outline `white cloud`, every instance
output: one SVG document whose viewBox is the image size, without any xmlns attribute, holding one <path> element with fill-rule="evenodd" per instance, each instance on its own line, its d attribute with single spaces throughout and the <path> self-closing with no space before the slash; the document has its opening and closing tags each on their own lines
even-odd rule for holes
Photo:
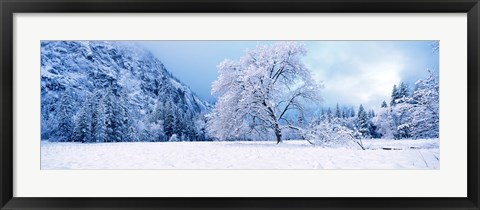
<svg viewBox="0 0 480 210">
<path fill-rule="evenodd" d="M 326 44 L 318 44 L 314 46 L 310 46 L 308 55 L 304 62 L 312 71 L 315 79 L 324 82 L 325 88 L 323 92 L 326 106 L 332 106 L 336 104 L 357 106 L 361 103 L 368 108 L 378 108 L 383 100 L 388 101 L 391 93 L 392 86 L 400 82 L 405 69 L 406 56 L 400 52 L 377 45 L 373 42 L 358 44 L 351 46 L 346 42 L 332 43 L 330 42 Z"/>
</svg>

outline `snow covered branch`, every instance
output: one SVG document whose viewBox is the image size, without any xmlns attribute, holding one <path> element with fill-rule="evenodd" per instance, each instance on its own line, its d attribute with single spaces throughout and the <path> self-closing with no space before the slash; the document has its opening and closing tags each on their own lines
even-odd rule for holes
<svg viewBox="0 0 480 210">
<path fill-rule="evenodd" d="M 238 61 L 226 60 L 219 64 L 219 77 L 212 85 L 212 94 L 220 98 L 214 109 L 215 114 L 210 123 L 209 128 L 210 132 L 219 139 L 237 137 L 242 135 L 253 127 L 262 127 L 261 130 L 271 130 L 275 135 L 277 142 L 281 142 L 283 124 L 289 121 L 284 117 L 292 110 L 303 110 L 304 102 L 318 103 L 321 99 L 319 95 L 320 89 L 324 87 L 316 82 L 311 78 L 311 73 L 299 59 L 307 53 L 303 45 L 295 42 L 280 42 L 270 46 L 260 46 L 247 52 L 247 54 Z"/>
</svg>

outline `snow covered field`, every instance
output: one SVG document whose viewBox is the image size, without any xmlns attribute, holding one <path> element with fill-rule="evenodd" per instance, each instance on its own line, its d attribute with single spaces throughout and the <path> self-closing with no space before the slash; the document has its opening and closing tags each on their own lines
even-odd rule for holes
<svg viewBox="0 0 480 210">
<path fill-rule="evenodd" d="M 361 150 L 357 147 L 347 148 L 325 148 L 318 146 L 313 146 L 304 141 L 286 141 L 278 145 L 274 141 L 266 142 L 152 142 L 84 144 L 80 143 L 58 143 L 42 141 L 41 148 L 41 169 L 176 169 L 439 169 L 439 139 L 430 139 L 426 140 L 363 140 L 367 150 Z"/>
</svg>

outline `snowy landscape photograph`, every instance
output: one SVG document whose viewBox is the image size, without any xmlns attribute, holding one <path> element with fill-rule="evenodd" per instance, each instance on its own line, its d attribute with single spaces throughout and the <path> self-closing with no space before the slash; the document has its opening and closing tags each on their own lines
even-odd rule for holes
<svg viewBox="0 0 480 210">
<path fill-rule="evenodd" d="M 414 41 L 149 41 L 82 41 L 55 40 L 41 42 L 41 141 L 41 170 L 102 169 L 217 169 L 267 170 L 304 169 L 355 169 L 372 170 L 405 169 L 438 170 L 440 166 L 439 113 L 439 63 L 440 43 L 434 40 Z"/>
</svg>

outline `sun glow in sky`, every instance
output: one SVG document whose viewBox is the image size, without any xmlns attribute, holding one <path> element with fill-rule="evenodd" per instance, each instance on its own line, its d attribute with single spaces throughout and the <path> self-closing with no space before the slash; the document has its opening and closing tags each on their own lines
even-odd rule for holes
<svg viewBox="0 0 480 210">
<path fill-rule="evenodd" d="M 378 108 L 383 100 L 388 102 L 393 85 L 403 81 L 413 87 L 414 82 L 427 76 L 428 68 L 438 73 L 439 65 L 439 59 L 438 52 L 432 52 L 432 45 L 436 41 L 301 41 L 307 49 L 307 54 L 303 59 L 304 63 L 312 72 L 313 77 L 318 81 L 322 81 L 325 87 L 321 92 L 324 99 L 323 106 L 333 107 L 337 104 L 357 107 L 360 103 L 369 108 Z M 252 49 L 259 45 L 272 44 L 274 41 L 140 41 L 139 44 L 152 52 L 163 62 L 167 69 L 201 97 L 212 102 L 216 99 L 210 94 L 212 82 L 218 78 L 217 65 L 225 59 L 237 60 L 244 55 L 247 49 Z"/>
</svg>

